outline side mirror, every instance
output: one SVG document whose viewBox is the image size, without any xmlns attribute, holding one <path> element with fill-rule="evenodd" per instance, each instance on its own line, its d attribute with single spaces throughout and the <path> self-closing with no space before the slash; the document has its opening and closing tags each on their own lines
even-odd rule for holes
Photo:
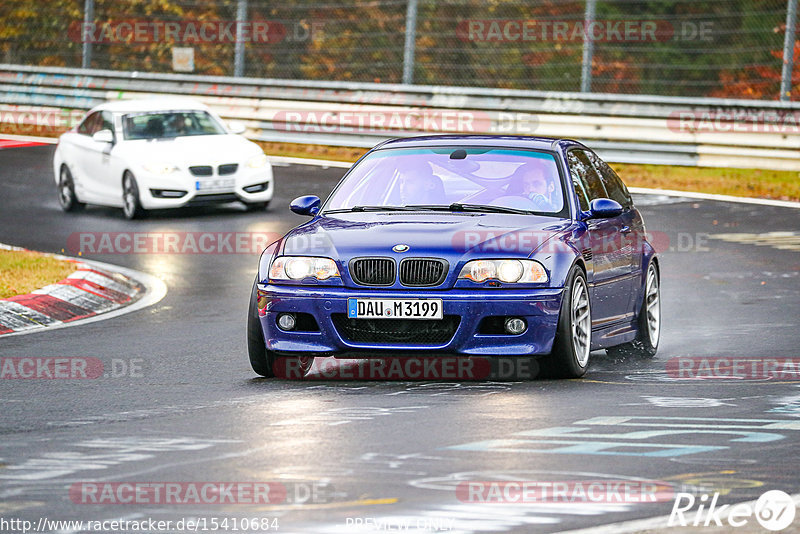
<svg viewBox="0 0 800 534">
<path fill-rule="evenodd" d="M 611 199 L 605 198 L 598 198 L 591 201 L 590 205 L 589 216 L 590 219 L 597 219 L 612 218 L 620 215 L 623 211 L 622 206 L 617 202 Z"/>
<path fill-rule="evenodd" d="M 290 207 L 291 211 L 300 215 L 315 216 L 319 211 L 321 203 L 320 198 L 314 195 L 308 195 L 306 196 L 302 196 L 295 199 L 291 202 Z"/>
<path fill-rule="evenodd" d="M 246 130 L 246 126 L 242 123 L 237 121 L 231 121 L 228 123 L 228 127 L 231 133 L 238 135 L 244 134 Z"/>
<path fill-rule="evenodd" d="M 104 143 L 113 143 L 114 137 L 112 131 L 108 129 L 104 129 L 93 133 L 92 138 L 95 142 Z"/>
</svg>

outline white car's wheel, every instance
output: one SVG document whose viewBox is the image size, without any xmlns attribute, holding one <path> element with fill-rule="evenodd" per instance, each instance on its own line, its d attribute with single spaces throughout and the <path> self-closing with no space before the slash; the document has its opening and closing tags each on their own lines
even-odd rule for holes
<svg viewBox="0 0 800 534">
<path fill-rule="evenodd" d="M 127 219 L 135 219 L 143 217 L 145 210 L 141 207 L 138 186 L 134 177 L 131 172 L 126 172 L 123 179 L 123 210 L 124 214 Z"/>
<path fill-rule="evenodd" d="M 66 165 L 62 165 L 60 171 L 59 176 L 58 191 L 59 203 L 63 211 L 68 212 L 82 210 L 85 206 L 85 204 L 78 201 L 74 189 L 74 183 L 70 172 Z"/>
</svg>

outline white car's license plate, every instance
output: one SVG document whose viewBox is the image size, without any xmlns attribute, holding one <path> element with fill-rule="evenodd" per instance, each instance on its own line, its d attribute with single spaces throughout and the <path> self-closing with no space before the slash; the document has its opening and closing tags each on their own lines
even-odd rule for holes
<svg viewBox="0 0 800 534">
<path fill-rule="evenodd" d="M 403 318 L 408 319 L 443 319 L 443 299 L 384 299 L 348 298 L 348 318 L 383 319 Z"/>
<path fill-rule="evenodd" d="M 235 179 L 211 179 L 209 180 L 200 180 L 196 181 L 196 190 L 199 191 L 228 190 L 233 189 L 235 184 Z"/>
</svg>

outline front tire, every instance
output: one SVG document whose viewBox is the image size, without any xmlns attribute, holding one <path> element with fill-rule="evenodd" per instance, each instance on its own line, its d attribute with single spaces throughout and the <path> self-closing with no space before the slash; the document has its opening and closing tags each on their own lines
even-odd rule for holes
<svg viewBox="0 0 800 534">
<path fill-rule="evenodd" d="M 657 352 L 661 330 L 660 279 L 658 269 L 652 261 L 648 268 L 645 282 L 643 300 L 638 319 L 638 331 L 636 339 L 628 343 L 608 348 L 606 353 L 610 356 L 623 358 L 630 357 L 645 359 L 653 358 Z"/>
<path fill-rule="evenodd" d="M 145 210 L 141 207 L 138 185 L 132 173 L 126 171 L 123 178 L 123 211 L 126 218 L 130 220 L 141 218 L 145 216 Z"/>
<path fill-rule="evenodd" d="M 579 266 L 575 266 L 570 273 L 567 284 L 564 289 L 556 336 L 551 354 L 540 361 L 543 376 L 557 378 L 578 378 L 584 375 L 588 367 L 589 357 L 591 349 L 591 305 L 588 286 L 585 275 Z"/>
<path fill-rule="evenodd" d="M 273 352 L 266 348 L 262 326 L 258 312 L 258 301 L 257 280 L 253 283 L 248 310 L 247 331 L 247 343 L 249 359 L 253 370 L 262 377 L 271 378 L 276 376 L 276 369 L 282 378 L 300 378 L 312 367 L 314 356 L 286 357 L 279 357 Z M 279 359 L 281 364 L 275 366 Z"/>
<path fill-rule="evenodd" d="M 58 187 L 59 203 L 63 211 L 68 212 L 72 212 L 82 210 L 85 206 L 85 204 L 78 201 L 74 189 L 74 183 L 70 172 L 66 165 L 62 165 L 60 170 Z"/>
</svg>

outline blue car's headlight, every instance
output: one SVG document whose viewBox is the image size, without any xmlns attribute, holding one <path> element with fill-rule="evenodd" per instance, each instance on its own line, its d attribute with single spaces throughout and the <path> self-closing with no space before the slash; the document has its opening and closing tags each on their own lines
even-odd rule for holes
<svg viewBox="0 0 800 534">
<path fill-rule="evenodd" d="M 332 259 L 317 257 L 291 256 L 281 256 L 274 260 L 270 269 L 269 276 L 270 280 L 291 280 L 296 281 L 311 277 L 321 281 L 340 276 L 336 263 Z"/>
<path fill-rule="evenodd" d="M 459 274 L 459 279 L 466 279 L 480 283 L 492 279 L 498 280 L 505 283 L 548 283 L 548 276 L 546 271 L 540 263 L 532 260 L 501 259 L 499 260 L 473 260 L 466 263 Z"/>
</svg>

